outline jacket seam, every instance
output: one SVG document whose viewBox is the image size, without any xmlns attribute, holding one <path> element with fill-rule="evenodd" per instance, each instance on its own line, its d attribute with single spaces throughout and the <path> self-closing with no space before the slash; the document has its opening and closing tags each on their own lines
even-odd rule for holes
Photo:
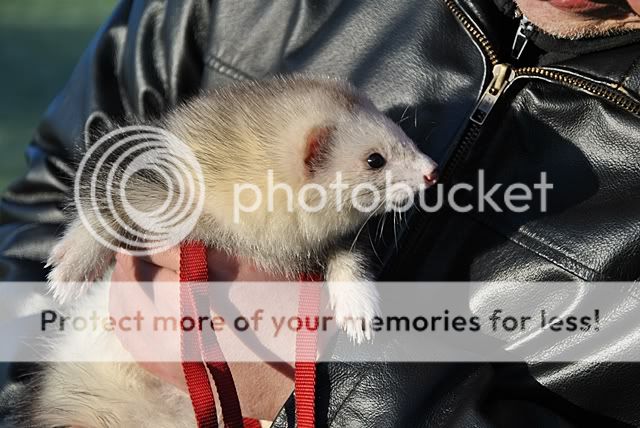
<svg viewBox="0 0 640 428">
<path fill-rule="evenodd" d="M 606 275 L 580 262 L 571 256 L 540 239 L 534 235 L 521 230 L 511 233 L 506 233 L 498 226 L 486 221 L 482 220 L 472 215 L 475 221 L 489 228 L 502 236 L 508 240 L 524 249 L 533 253 L 574 276 L 584 281 L 603 280 L 611 279 Z M 557 253 L 571 263 L 573 267 L 567 265 L 538 250 L 532 245 L 528 244 L 525 240 L 532 241 L 541 246 Z M 519 240 L 517 236 L 524 238 Z"/>
<path fill-rule="evenodd" d="M 534 235 L 523 231 L 518 231 L 515 236 L 511 240 L 515 243 L 528 250 L 545 259 L 575 276 L 585 281 L 604 280 L 610 279 L 607 276 L 596 270 L 580 262 L 567 254 L 538 238 Z M 567 264 L 557 260 L 554 260 L 551 256 L 547 255 L 527 244 L 524 240 L 529 240 L 555 252 L 568 261 L 575 265 L 575 267 L 567 266 Z M 526 239 L 522 240 L 517 238 L 518 235 Z M 585 272 L 578 272 L 579 269 Z"/>
<path fill-rule="evenodd" d="M 212 53 L 207 55 L 205 61 L 206 65 L 212 69 L 220 73 L 239 81 L 252 80 L 256 79 L 248 73 L 234 66 L 228 62 L 222 59 L 218 56 Z"/>
</svg>

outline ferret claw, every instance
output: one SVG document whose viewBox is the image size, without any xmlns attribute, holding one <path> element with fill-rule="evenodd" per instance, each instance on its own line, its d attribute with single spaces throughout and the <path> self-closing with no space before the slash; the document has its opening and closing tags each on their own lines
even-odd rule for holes
<svg viewBox="0 0 640 428">
<path fill-rule="evenodd" d="M 359 345 L 365 342 L 370 342 L 373 338 L 373 333 L 371 321 L 360 319 L 350 319 L 345 321 L 341 326 L 346 333 L 352 343 Z"/>
<path fill-rule="evenodd" d="M 354 282 L 350 283 L 333 284 L 331 296 L 331 306 L 333 310 L 337 325 L 345 331 L 352 342 L 359 344 L 372 340 L 373 336 L 373 331 L 372 324 L 373 320 L 379 313 L 379 306 L 377 293 L 371 291 L 372 284 Z M 366 287 L 366 293 L 364 288 L 360 287 Z"/>
</svg>

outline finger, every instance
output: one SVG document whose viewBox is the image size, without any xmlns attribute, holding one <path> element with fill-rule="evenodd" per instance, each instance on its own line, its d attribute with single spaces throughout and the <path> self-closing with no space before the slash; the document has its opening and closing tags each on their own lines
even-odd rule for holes
<svg viewBox="0 0 640 428">
<path fill-rule="evenodd" d="M 179 357 L 180 331 L 176 323 L 170 321 L 179 319 L 179 309 L 176 289 L 172 287 L 163 287 L 160 294 L 156 292 L 156 283 L 111 283 L 109 291 L 109 314 L 111 318 L 115 335 L 123 346 L 137 361 L 152 361 L 159 355 L 175 358 Z M 157 320 L 168 320 L 165 324 Z"/>
<path fill-rule="evenodd" d="M 136 281 L 145 282 L 179 282 L 179 274 L 174 270 L 156 265 L 139 258 L 135 264 L 135 275 Z"/>
<path fill-rule="evenodd" d="M 162 252 L 150 255 L 140 257 L 141 260 L 151 264 L 178 272 L 180 267 L 180 251 L 179 247 L 174 247 Z"/>
<path fill-rule="evenodd" d="M 135 259 L 133 256 L 117 252 L 115 258 L 115 264 L 111 279 L 112 282 L 132 282 L 136 281 L 135 276 Z"/>
<path fill-rule="evenodd" d="M 239 260 L 230 256 L 225 252 L 215 249 L 209 249 L 207 257 L 208 261 L 209 281 L 231 281 L 237 278 L 240 268 Z"/>
<path fill-rule="evenodd" d="M 151 373 L 164 380 L 167 381 L 180 389 L 186 392 L 188 391 L 181 365 L 179 363 L 165 362 L 145 362 L 143 361 L 138 364 Z"/>
<path fill-rule="evenodd" d="M 150 297 L 148 291 L 149 287 L 138 284 L 111 283 L 109 290 L 109 311 L 111 315 L 118 317 L 133 315 L 139 310 L 151 313 L 154 306 L 154 303 Z"/>
<path fill-rule="evenodd" d="M 635 13 L 640 15 L 640 0 L 628 0 L 628 2 L 630 6 L 634 11 Z"/>
<path fill-rule="evenodd" d="M 134 257 L 130 255 L 118 253 L 116 256 L 116 262 L 111 280 L 115 282 L 150 282 L 159 281 L 168 282 L 179 281 L 179 276 L 177 272 L 171 269 L 165 268 L 139 257 Z"/>
<path fill-rule="evenodd" d="M 208 254 L 208 259 L 209 281 L 233 281 L 237 280 L 244 281 L 287 281 L 286 275 L 281 274 L 275 274 L 267 272 L 258 268 L 248 260 L 234 257 L 222 251 L 215 249 L 209 249 Z"/>
</svg>

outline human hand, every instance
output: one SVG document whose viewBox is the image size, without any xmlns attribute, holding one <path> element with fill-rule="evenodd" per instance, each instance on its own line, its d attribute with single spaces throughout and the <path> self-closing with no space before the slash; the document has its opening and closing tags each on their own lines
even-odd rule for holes
<svg viewBox="0 0 640 428">
<path fill-rule="evenodd" d="M 179 289 L 166 283 L 179 283 L 180 248 L 173 248 L 165 252 L 145 257 L 135 257 L 118 253 L 111 282 L 151 282 L 152 294 L 139 287 L 112 287 L 110 295 L 110 313 L 132 313 L 141 308 L 147 314 L 179 314 Z M 259 270 L 249 263 L 232 258 L 219 251 L 210 250 L 208 254 L 209 280 L 235 282 L 227 299 L 239 313 L 247 313 L 257 300 L 264 307 L 278 307 L 280 312 L 297 314 L 298 288 L 294 282 L 290 286 L 278 287 L 278 294 L 268 288 L 243 285 L 253 281 L 285 281 L 285 279 Z M 288 363 L 239 363 L 229 362 L 234 378 L 244 416 L 265 419 L 272 419 L 293 390 L 293 366 Z M 168 336 L 126 334 L 116 331 L 122 344 L 146 370 L 185 391 L 186 387 L 181 364 L 177 362 L 150 362 L 135 356 L 148 355 L 151 348 L 156 352 L 179 352 L 179 334 Z M 231 333 L 223 332 L 216 335 L 224 352 L 257 353 L 256 349 L 249 349 L 241 339 Z M 288 337 L 280 337 L 277 343 L 295 349 L 295 334 L 291 331 Z M 270 335 L 257 336 L 263 350 L 275 346 Z"/>
</svg>

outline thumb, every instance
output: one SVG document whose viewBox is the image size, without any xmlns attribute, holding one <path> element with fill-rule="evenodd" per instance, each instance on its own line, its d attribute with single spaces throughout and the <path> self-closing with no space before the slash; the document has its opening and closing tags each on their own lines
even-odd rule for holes
<svg viewBox="0 0 640 428">
<path fill-rule="evenodd" d="M 635 13 L 640 15 L 640 0 L 627 0 L 629 5 L 633 10 Z"/>
</svg>

